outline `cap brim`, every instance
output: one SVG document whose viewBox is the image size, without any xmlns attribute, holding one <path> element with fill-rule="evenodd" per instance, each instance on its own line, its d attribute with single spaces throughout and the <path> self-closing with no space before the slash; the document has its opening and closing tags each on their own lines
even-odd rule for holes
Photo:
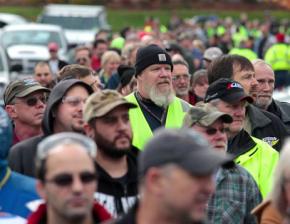
<svg viewBox="0 0 290 224">
<path fill-rule="evenodd" d="M 210 116 L 206 116 L 197 123 L 199 123 L 204 126 L 206 127 L 211 125 L 216 121 L 219 119 L 221 119 L 223 123 L 231 123 L 233 121 L 232 117 L 228 114 L 227 114 L 219 111 L 215 111 L 217 112 L 210 113 Z"/>
<path fill-rule="evenodd" d="M 136 104 L 126 101 L 116 101 L 116 102 L 106 106 L 106 109 L 103 109 L 101 113 L 98 113 L 94 116 L 92 117 L 101 117 L 105 115 L 114 109 L 119 106 L 126 106 L 130 109 L 132 108 L 136 108 L 137 106 Z"/>
<path fill-rule="evenodd" d="M 49 92 L 51 91 L 47 88 L 40 86 L 33 86 L 31 87 L 30 87 L 19 93 L 14 96 L 17 97 L 24 97 L 34 92 L 39 91 L 44 91 Z"/>
<path fill-rule="evenodd" d="M 193 152 L 187 155 L 185 160 L 180 163 L 180 166 L 189 172 L 193 175 L 200 176 L 212 174 L 215 171 L 221 166 L 229 164 L 233 162 L 234 156 L 230 154 L 219 152 L 212 149 L 207 149 L 209 150 L 196 150 Z"/>
<path fill-rule="evenodd" d="M 249 103 L 253 103 L 254 101 L 252 97 L 244 94 L 243 92 L 239 92 L 231 94 L 230 94 L 224 97 L 221 97 L 222 100 L 227 102 L 229 103 L 233 103 L 242 101 L 246 100 Z"/>
</svg>

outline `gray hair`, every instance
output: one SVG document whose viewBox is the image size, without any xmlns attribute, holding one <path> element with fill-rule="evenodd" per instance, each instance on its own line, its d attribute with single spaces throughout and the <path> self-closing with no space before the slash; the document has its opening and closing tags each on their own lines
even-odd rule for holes
<svg viewBox="0 0 290 224">
<path fill-rule="evenodd" d="M 72 145 L 72 144 L 81 146 L 88 154 L 92 159 L 93 161 L 96 157 L 97 153 L 97 148 L 95 142 L 91 139 L 84 135 L 76 133 L 70 132 L 64 132 L 56 134 L 47 137 L 38 144 L 37 149 L 35 161 L 36 169 L 36 176 L 40 179 L 44 179 L 45 171 L 45 160 L 46 162 L 48 156 L 51 151 L 52 150 L 59 146 L 68 145 Z"/>
<path fill-rule="evenodd" d="M 252 66 L 260 65 L 269 66 L 272 70 L 272 66 L 268 63 L 265 61 L 261 59 L 255 59 L 250 62 L 254 65 Z"/>
<path fill-rule="evenodd" d="M 281 214 L 285 216 L 287 213 L 287 202 L 285 198 L 284 192 L 285 176 L 285 171 L 290 170 L 289 157 L 290 159 L 290 138 L 288 138 L 285 143 L 280 154 L 280 158 L 275 171 L 274 181 L 272 191 L 269 195 L 273 202 L 274 206 L 278 209 Z"/>
</svg>

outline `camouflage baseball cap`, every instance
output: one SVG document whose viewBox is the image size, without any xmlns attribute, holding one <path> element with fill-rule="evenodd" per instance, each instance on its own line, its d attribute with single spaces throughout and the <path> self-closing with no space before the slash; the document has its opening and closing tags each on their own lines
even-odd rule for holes
<svg viewBox="0 0 290 224">
<path fill-rule="evenodd" d="M 21 98 L 26 96 L 34 92 L 39 91 L 41 90 L 46 92 L 50 92 L 50 90 L 49 89 L 42 86 L 36 81 L 33 79 L 25 79 L 23 80 L 16 80 L 11 82 L 6 88 L 4 94 L 4 101 L 5 105 L 7 105 L 11 103 L 15 97 L 17 97 Z"/>
<path fill-rule="evenodd" d="M 233 121 L 232 117 L 228 114 L 221 112 L 215 107 L 209 104 L 201 103 L 194 106 L 190 108 L 190 109 L 185 116 L 183 124 L 184 127 L 190 127 L 194 124 L 198 123 L 202 126 L 207 127 L 213 124 L 216 120 L 220 119 L 225 123 L 230 123 Z"/>
<path fill-rule="evenodd" d="M 87 100 L 84 107 L 83 113 L 83 117 L 85 122 L 89 122 L 91 119 L 101 117 L 105 115 L 112 110 L 121 105 L 125 105 L 129 108 L 134 108 L 138 106 L 128 101 L 121 95 L 121 94 L 114 90 L 103 90 L 103 91 L 92 94 Z"/>
</svg>

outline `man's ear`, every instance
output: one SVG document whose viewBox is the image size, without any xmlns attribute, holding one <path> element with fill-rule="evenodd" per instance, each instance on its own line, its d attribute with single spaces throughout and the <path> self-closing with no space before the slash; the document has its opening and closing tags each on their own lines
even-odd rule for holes
<svg viewBox="0 0 290 224">
<path fill-rule="evenodd" d="M 95 135 L 94 130 L 88 123 L 84 123 L 83 128 L 86 135 L 87 136 L 93 139 L 94 139 Z"/>
<path fill-rule="evenodd" d="M 36 190 L 40 197 L 44 199 L 45 200 L 47 200 L 46 194 L 45 187 L 43 182 L 39 180 L 37 180 L 36 185 Z"/>
<path fill-rule="evenodd" d="M 15 105 L 7 105 L 6 104 L 5 109 L 8 115 L 12 120 L 18 117 L 18 116 Z"/>
</svg>

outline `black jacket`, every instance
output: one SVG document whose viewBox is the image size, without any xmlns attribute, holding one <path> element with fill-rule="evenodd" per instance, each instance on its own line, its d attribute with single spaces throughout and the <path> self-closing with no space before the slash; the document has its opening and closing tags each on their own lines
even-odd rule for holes
<svg viewBox="0 0 290 224">
<path fill-rule="evenodd" d="M 228 153 L 230 153 L 236 158 L 242 155 L 252 149 L 256 144 L 254 141 L 247 132 L 243 129 L 232 139 L 229 139 L 228 144 Z"/>
<path fill-rule="evenodd" d="M 35 176 L 35 161 L 34 163 L 38 143 L 47 136 L 53 134 L 53 123 L 54 121 L 53 112 L 57 107 L 66 93 L 72 86 L 77 85 L 83 85 L 87 89 L 90 94 L 94 91 L 90 87 L 81 81 L 74 79 L 69 80 L 65 80 L 58 83 L 51 91 L 44 114 L 44 117 L 42 123 L 42 128 L 44 135 L 40 136 L 33 137 L 18 143 L 11 148 L 8 159 L 9 165 L 11 169 L 22 174 L 33 177 Z"/>
<path fill-rule="evenodd" d="M 280 118 L 286 127 L 287 129 L 288 134 L 290 134 L 290 104 L 286 102 L 281 102 L 273 99 L 271 103 L 267 109 L 267 111 L 274 114 Z"/>
<path fill-rule="evenodd" d="M 247 106 L 247 115 L 249 118 L 251 123 L 252 129 L 252 133 L 249 134 L 264 141 L 268 143 L 275 149 L 278 151 L 280 151 L 283 144 L 284 138 L 288 135 L 287 130 L 285 126 L 281 120 L 275 115 L 266 111 L 260 109 L 252 105 L 248 105 L 250 106 Z"/>
<path fill-rule="evenodd" d="M 137 168 L 137 164 L 136 157 L 132 154 L 128 154 L 127 158 L 128 166 L 128 171 L 122 182 L 119 179 L 113 178 L 100 166 L 97 163 L 97 169 L 99 177 L 98 178 L 98 184 L 96 197 L 98 202 L 104 206 L 112 215 L 116 217 L 125 213 L 131 208 L 136 201 L 138 193 Z"/>
</svg>

